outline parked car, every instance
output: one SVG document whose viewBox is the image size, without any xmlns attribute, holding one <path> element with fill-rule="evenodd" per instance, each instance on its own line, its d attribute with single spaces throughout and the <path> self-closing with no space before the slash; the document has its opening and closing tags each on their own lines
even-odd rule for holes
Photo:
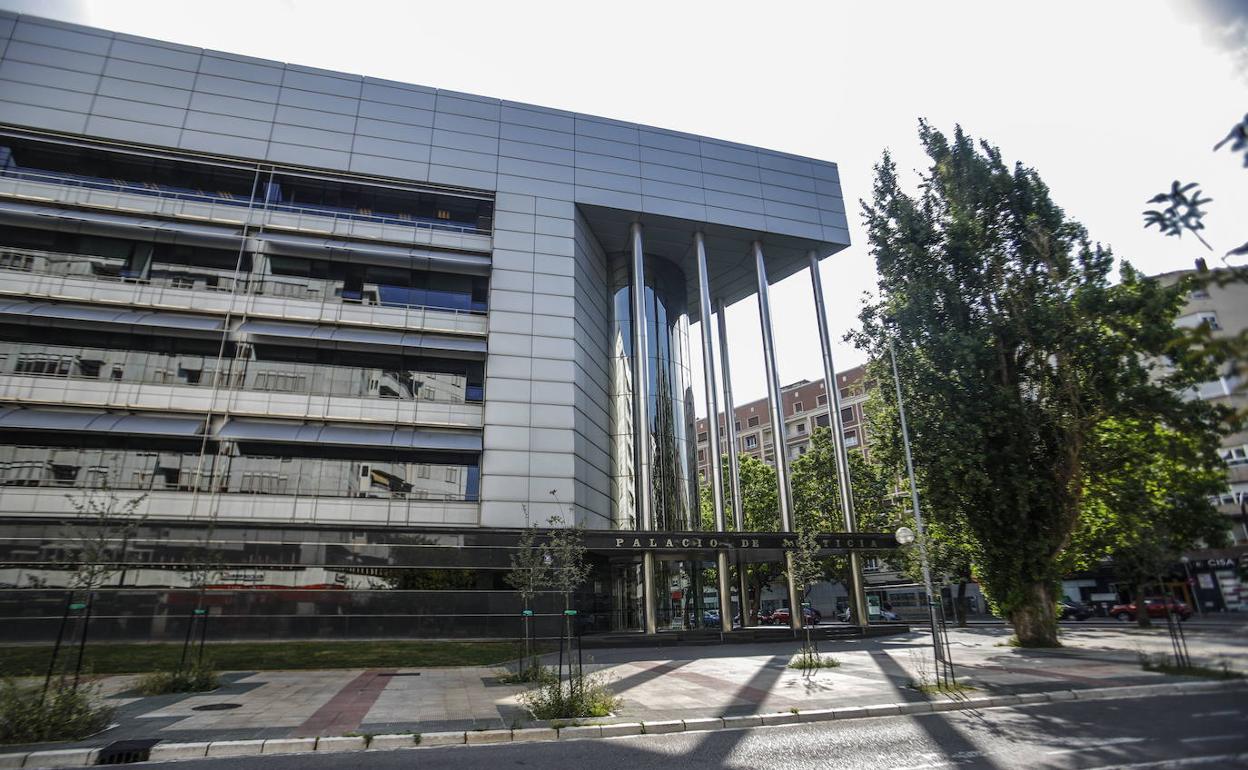
<svg viewBox="0 0 1248 770">
<path fill-rule="evenodd" d="M 703 625 L 706 627 L 714 627 L 720 624 L 721 617 L 719 612 L 715 610 L 706 610 L 703 614 Z"/>
<path fill-rule="evenodd" d="M 1081 602 L 1074 601 L 1069 599 L 1064 599 L 1058 603 L 1059 619 L 1064 620 L 1075 619 L 1073 620 L 1082 621 L 1090 618 L 1093 614 L 1092 610 L 1086 605 Z"/>
<path fill-rule="evenodd" d="M 1186 603 L 1172 598 L 1153 597 L 1144 599 L 1145 607 L 1149 618 L 1165 618 L 1167 613 L 1167 602 L 1169 603 L 1170 611 L 1184 621 L 1188 620 L 1192 614 L 1192 610 Z M 1137 606 L 1135 602 L 1115 605 L 1110 610 L 1110 615 L 1122 621 L 1134 621 L 1137 616 Z"/>
<path fill-rule="evenodd" d="M 772 612 L 770 619 L 770 623 L 774 625 L 788 625 L 790 622 L 790 608 L 779 608 Z M 822 617 L 818 610 L 808 606 L 802 606 L 803 618 L 804 625 L 817 625 L 822 621 Z"/>
</svg>

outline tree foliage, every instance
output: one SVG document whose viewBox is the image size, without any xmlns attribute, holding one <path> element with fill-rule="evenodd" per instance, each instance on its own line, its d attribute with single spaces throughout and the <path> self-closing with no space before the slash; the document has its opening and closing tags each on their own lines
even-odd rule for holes
<svg viewBox="0 0 1248 770">
<path fill-rule="evenodd" d="M 1103 559 L 1111 559 L 1118 579 L 1132 585 L 1138 602 L 1146 592 L 1144 588 L 1170 569 L 1184 551 L 1200 544 L 1218 548 L 1227 541 L 1226 520 L 1211 500 L 1225 488 L 1225 468 L 1219 458 L 1216 436 L 1181 433 L 1156 422 L 1137 419 L 1108 419 L 1099 425 L 1091 440 L 1083 512 L 1066 559 L 1068 567 L 1086 569 Z M 1140 624 L 1147 624 L 1147 613 L 1139 613 Z"/>
<path fill-rule="evenodd" d="M 915 467 L 931 510 L 962 520 L 973 537 L 979 577 L 987 594 L 1012 622 L 1021 645 L 1057 644 L 1053 607 L 1062 557 L 1078 524 L 1085 496 L 1093 442 L 1104 420 L 1128 417 L 1163 422 L 1175 430 L 1202 433 L 1215 430 L 1219 416 L 1207 403 L 1182 399 L 1180 392 L 1211 377 L 1214 365 L 1205 357 L 1189 355 L 1173 323 L 1184 299 L 1179 289 L 1161 286 L 1124 265 L 1119 283 L 1110 282 L 1114 259 L 1109 250 L 1091 244 L 1082 226 L 1065 216 L 1034 169 L 1006 164 L 996 146 L 974 140 L 958 128 L 951 138 L 920 122 L 920 140 L 930 160 L 916 196 L 904 191 L 889 154 L 877 165 L 872 202 L 862 204 L 879 276 L 879 300 L 864 308 L 857 343 L 873 355 L 872 374 L 886 382 L 886 340 L 893 335 L 911 430 Z M 896 399 L 887 389 L 880 389 L 886 402 Z"/>
</svg>

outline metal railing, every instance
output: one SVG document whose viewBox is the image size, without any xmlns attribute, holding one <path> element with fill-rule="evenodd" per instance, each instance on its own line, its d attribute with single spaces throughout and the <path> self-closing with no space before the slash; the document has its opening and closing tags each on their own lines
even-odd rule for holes
<svg viewBox="0 0 1248 770">
<path fill-rule="evenodd" d="M 217 467 L 200 466 L 198 454 L 148 451 L 0 445 L 0 495 L 8 488 L 24 487 L 145 492 L 207 492 L 304 497 L 366 498 L 440 502 L 476 501 L 475 491 L 469 491 L 470 466 L 330 459 L 326 458 L 251 456 L 217 457 Z"/>
<path fill-rule="evenodd" d="M 344 281 L 338 280 L 246 273 L 236 279 L 234 271 L 199 266 L 154 262 L 146 276 L 133 275 L 126 258 L 75 254 L 34 249 L 0 246 L 0 270 L 84 280 L 117 282 L 171 289 L 232 293 L 236 286 L 240 293 L 271 298 L 440 312 L 461 316 L 483 317 L 488 310 L 449 306 L 449 300 L 466 297 L 457 293 L 372 283 L 364 284 L 359 291 L 347 292 Z M 404 291 L 446 296 L 448 303 L 440 304 L 401 302 L 386 298 L 387 293 Z"/>
<path fill-rule="evenodd" d="M 105 382 L 213 388 L 294 394 L 456 404 L 479 403 L 483 395 L 480 386 L 469 385 L 465 375 L 405 369 L 401 370 L 230 358 L 222 359 L 223 371 L 215 371 L 216 359 L 210 354 L 182 354 L 23 343 L 0 341 L 0 374 Z"/>
<path fill-rule="evenodd" d="M 248 196 L 235 197 L 226 193 L 208 193 L 153 185 L 149 186 L 126 181 L 62 174 L 46 171 L 33 171 L 14 168 L 0 168 L 0 176 L 46 184 L 147 196 L 161 199 L 224 205 L 246 208 L 250 200 Z M 263 210 L 287 212 L 324 219 L 367 222 L 474 235 L 490 235 L 490 230 L 473 225 L 397 215 L 387 215 L 348 210 L 271 201 L 262 204 Z"/>
</svg>

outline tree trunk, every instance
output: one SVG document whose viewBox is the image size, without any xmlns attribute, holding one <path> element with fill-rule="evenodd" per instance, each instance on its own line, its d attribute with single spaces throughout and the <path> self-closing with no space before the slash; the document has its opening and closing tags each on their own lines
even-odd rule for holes
<svg viewBox="0 0 1248 770">
<path fill-rule="evenodd" d="M 958 589 L 954 604 L 955 615 L 957 627 L 964 628 L 968 626 L 967 617 L 967 600 L 966 596 L 967 582 L 963 581 L 958 584 Z"/>
<path fill-rule="evenodd" d="M 1054 601 L 1051 587 L 1045 582 L 1035 582 L 1025 588 L 1023 600 L 1014 606 L 1009 614 L 1009 620 L 1014 629 L 1018 645 L 1022 647 L 1059 647 Z"/>
</svg>

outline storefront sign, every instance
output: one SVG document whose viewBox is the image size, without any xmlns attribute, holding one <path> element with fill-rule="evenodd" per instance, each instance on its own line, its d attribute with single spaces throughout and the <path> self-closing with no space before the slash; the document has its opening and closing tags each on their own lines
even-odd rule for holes
<svg viewBox="0 0 1248 770">
<path fill-rule="evenodd" d="M 749 551 L 768 550 L 786 550 L 794 548 L 794 536 L 788 533 L 684 532 L 613 532 L 587 531 L 584 535 L 584 546 L 596 550 L 633 551 L 678 551 L 701 550 Z M 885 533 L 824 533 L 817 536 L 820 549 L 835 551 L 893 549 L 899 547 L 893 534 Z"/>
</svg>

